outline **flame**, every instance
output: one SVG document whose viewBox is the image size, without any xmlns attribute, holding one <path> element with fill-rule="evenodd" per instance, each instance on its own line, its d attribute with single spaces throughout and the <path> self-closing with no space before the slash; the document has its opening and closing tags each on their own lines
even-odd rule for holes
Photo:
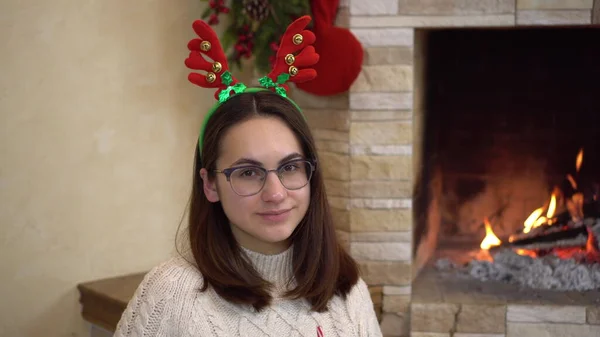
<svg viewBox="0 0 600 337">
<path fill-rule="evenodd" d="M 583 160 L 584 150 L 585 149 L 581 148 L 578 153 L 576 160 L 576 172 L 578 173 L 581 167 Z"/>
<path fill-rule="evenodd" d="M 577 184 L 572 175 L 571 174 L 567 174 L 566 179 L 567 177 L 567 179 L 570 183 L 573 189 L 576 190 L 577 190 Z"/>
<path fill-rule="evenodd" d="M 583 220 L 584 216 L 583 211 L 584 197 L 582 193 L 578 192 L 573 195 L 570 200 L 566 200 L 566 207 L 573 220 L 577 222 Z"/>
<path fill-rule="evenodd" d="M 552 194 L 546 217 L 549 219 L 551 219 L 554 215 L 556 208 L 556 193 L 552 193 Z"/>
<path fill-rule="evenodd" d="M 537 219 L 539 218 L 543 211 L 543 207 L 540 207 L 532 212 L 531 214 L 524 223 L 524 226 L 523 233 L 529 233 L 529 232 L 533 227 Z"/>
<path fill-rule="evenodd" d="M 491 226 L 488 219 L 486 217 L 484 220 L 486 234 L 485 238 L 481 241 L 480 248 L 485 250 L 489 250 L 491 247 L 500 245 L 502 243 L 494 233 L 491 228 Z"/>
</svg>

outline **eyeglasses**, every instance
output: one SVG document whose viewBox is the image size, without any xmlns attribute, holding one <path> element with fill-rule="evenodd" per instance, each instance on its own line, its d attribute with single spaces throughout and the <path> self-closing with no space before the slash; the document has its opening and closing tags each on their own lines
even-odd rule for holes
<svg viewBox="0 0 600 337">
<path fill-rule="evenodd" d="M 315 165 L 310 161 L 302 159 L 303 160 L 294 160 L 284 163 L 276 169 L 268 170 L 262 167 L 251 165 L 228 168 L 221 170 L 214 170 L 214 172 L 224 174 L 232 189 L 238 196 L 251 196 L 260 192 L 264 187 L 268 172 L 275 172 L 283 186 L 289 190 L 297 190 L 307 185 L 310 180 L 315 169 Z"/>
</svg>

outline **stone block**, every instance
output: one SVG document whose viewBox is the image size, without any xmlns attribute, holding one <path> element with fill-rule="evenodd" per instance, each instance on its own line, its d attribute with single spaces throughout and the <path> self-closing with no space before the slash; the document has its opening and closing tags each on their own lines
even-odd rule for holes
<svg viewBox="0 0 600 337">
<path fill-rule="evenodd" d="M 336 235 L 338 240 L 344 249 L 348 252 L 350 251 L 350 233 L 346 230 L 340 229 L 336 229 Z"/>
<path fill-rule="evenodd" d="M 350 147 L 348 141 L 338 141 L 322 140 L 318 139 L 320 140 L 315 140 L 316 147 L 319 154 L 322 152 L 330 152 L 340 154 L 349 154 Z"/>
<path fill-rule="evenodd" d="M 332 141 L 349 142 L 349 132 L 345 131 L 339 131 L 327 129 L 312 129 L 313 136 L 316 141 L 326 140 L 327 141 Z"/>
<path fill-rule="evenodd" d="M 410 284 L 411 278 L 411 267 L 410 263 L 398 261 L 390 262 L 392 261 L 362 261 L 358 260 L 358 262 L 362 277 L 367 284 L 372 285 L 406 285 Z"/>
<path fill-rule="evenodd" d="M 387 296 L 388 295 L 410 295 L 411 293 L 411 286 L 405 286 L 401 287 L 395 286 L 389 286 L 385 285 L 387 286 L 383 286 L 383 294 Z"/>
<path fill-rule="evenodd" d="M 402 121 L 398 122 L 383 121 L 379 122 L 352 122 L 350 126 L 349 135 L 351 145 L 364 144 L 362 145 L 398 144 L 402 145 L 411 144 L 413 140 L 412 123 Z"/>
<path fill-rule="evenodd" d="M 413 90 L 413 67 L 409 65 L 364 65 L 361 70 L 357 78 L 350 89 L 351 92 L 370 92 L 374 91 L 387 92 L 405 92 Z"/>
<path fill-rule="evenodd" d="M 505 333 L 506 319 L 506 305 L 487 305 L 463 304 L 458 315 L 457 328 L 457 332 L 470 333 L 486 333 L 501 334 Z"/>
<path fill-rule="evenodd" d="M 412 207 L 412 199 L 405 198 L 389 199 L 382 199 L 352 198 L 350 201 L 350 206 L 354 208 L 377 209 L 403 209 Z"/>
<path fill-rule="evenodd" d="M 406 242 L 351 242 L 350 247 L 352 256 L 359 260 L 382 261 L 411 261 L 411 244 Z"/>
<path fill-rule="evenodd" d="M 348 109 L 348 93 L 341 93 L 336 95 L 328 96 L 320 96 L 314 95 L 294 87 L 292 83 L 290 86 L 290 97 L 298 104 L 301 109 Z"/>
<path fill-rule="evenodd" d="M 453 337 L 455 336 L 450 336 L 450 333 L 445 333 L 425 332 L 417 332 L 411 331 L 410 337 Z"/>
<path fill-rule="evenodd" d="M 350 12 L 349 8 L 347 7 L 340 7 L 338 10 L 334 23 L 334 26 L 344 28 L 349 28 Z"/>
<path fill-rule="evenodd" d="M 550 323 L 575 323 L 584 324 L 586 321 L 586 308 L 582 306 L 565 306 L 533 305 L 509 304 L 507 310 L 507 322 Z"/>
<path fill-rule="evenodd" d="M 566 25 L 591 24 L 591 10 L 521 10 L 517 12 L 517 25 Z"/>
<path fill-rule="evenodd" d="M 413 48 L 409 47 L 370 47 L 368 48 L 364 48 L 363 63 L 365 65 L 413 65 Z"/>
<path fill-rule="evenodd" d="M 518 10 L 545 9 L 592 9 L 594 0 L 516 0 L 516 6 Z"/>
<path fill-rule="evenodd" d="M 407 121 L 413 119 L 413 114 L 412 110 L 351 110 L 350 115 L 351 121 L 388 121 L 403 120 Z"/>
<path fill-rule="evenodd" d="M 383 27 L 400 28 L 413 27 L 417 28 L 424 27 L 467 27 L 490 26 L 515 26 L 515 18 L 514 14 L 503 14 L 501 15 L 486 15 L 464 16 L 394 16 L 382 17 L 356 16 L 350 18 L 350 25 L 356 29 L 363 28 L 378 28 Z"/>
<path fill-rule="evenodd" d="M 328 196 L 349 197 L 350 195 L 350 183 L 347 181 L 336 180 L 330 179 L 325 179 L 324 184 L 325 182 L 326 192 Z"/>
<path fill-rule="evenodd" d="M 409 231 L 397 232 L 354 232 L 350 234 L 352 242 L 405 242 L 409 243 L 412 242 L 412 233 L 413 232 Z"/>
<path fill-rule="evenodd" d="M 349 210 L 350 208 L 350 200 L 349 198 L 341 197 L 328 197 L 329 204 L 331 208 L 343 210 Z"/>
<path fill-rule="evenodd" d="M 600 24 L 600 0 L 594 0 L 594 3 L 592 11 L 592 23 L 595 24 Z"/>
<path fill-rule="evenodd" d="M 412 210 L 408 209 L 350 209 L 350 225 L 352 233 L 361 232 L 368 232 L 381 231 L 383 232 L 408 231 L 412 229 Z"/>
<path fill-rule="evenodd" d="M 414 29 L 410 28 L 351 28 L 351 32 L 359 41 L 364 48 L 385 46 L 389 47 L 396 46 L 412 47 L 414 42 Z M 352 23 L 352 16 L 350 19 L 350 26 Z"/>
<path fill-rule="evenodd" d="M 355 0 L 350 2 L 350 11 L 351 15 L 395 15 L 398 11 L 398 0 L 379 0 L 359 1 Z"/>
<path fill-rule="evenodd" d="M 363 144 L 359 145 L 352 145 L 350 148 L 350 153 L 354 156 L 372 155 L 383 156 L 413 155 L 413 150 L 414 144 L 406 145 L 372 145 Z"/>
<path fill-rule="evenodd" d="M 570 324 L 525 323 L 509 323 L 507 325 L 507 330 L 506 337 L 540 336 L 549 337 L 596 337 L 600 336 L 600 325 Z"/>
<path fill-rule="evenodd" d="M 330 208 L 334 226 L 337 230 L 348 231 L 350 231 L 349 211 L 347 210 L 332 207 Z M 350 247 L 348 246 L 347 248 L 349 252 Z"/>
<path fill-rule="evenodd" d="M 348 109 L 303 109 L 303 112 L 311 129 L 326 129 L 342 131 L 348 131 L 350 124 L 350 114 Z"/>
<path fill-rule="evenodd" d="M 380 325 L 383 336 L 396 337 L 401 337 L 409 335 L 409 323 L 407 319 L 403 315 L 391 313 L 384 313 L 382 316 L 382 320 Z"/>
<path fill-rule="evenodd" d="M 434 332 L 450 332 L 453 328 L 455 324 L 455 320 L 456 316 L 459 311 L 459 304 L 443 303 L 411 303 L 411 331 Z"/>
<path fill-rule="evenodd" d="M 588 307 L 586 311 L 587 311 L 587 323 L 590 324 L 596 325 L 600 325 L 600 306 L 596 306 L 594 307 Z"/>
<path fill-rule="evenodd" d="M 515 1 L 513 0 L 426 0 L 399 0 L 399 15 L 443 15 L 466 16 L 482 14 L 510 14 L 515 12 Z"/>
<path fill-rule="evenodd" d="M 405 180 L 412 179 L 412 156 L 352 156 L 350 160 L 351 170 L 350 168 L 352 180 L 386 180 L 403 179 Z"/>
<path fill-rule="evenodd" d="M 410 198 L 412 195 L 412 182 L 408 180 L 393 180 L 389 181 L 351 181 L 350 196 L 360 198 Z"/>
<path fill-rule="evenodd" d="M 346 155 L 324 152 L 319 154 L 320 163 L 320 167 L 322 171 L 324 179 L 340 180 L 344 181 L 348 181 L 350 178 L 350 173 L 348 169 L 349 161 L 350 157 Z"/>
<path fill-rule="evenodd" d="M 350 93 L 350 107 L 354 110 L 407 110 L 412 109 L 413 99 L 413 92 L 399 92 L 395 93 L 381 92 L 367 92 L 365 93 Z"/>
<path fill-rule="evenodd" d="M 383 312 L 404 312 L 408 311 L 410 303 L 410 296 L 404 295 L 387 295 L 383 297 Z"/>
</svg>

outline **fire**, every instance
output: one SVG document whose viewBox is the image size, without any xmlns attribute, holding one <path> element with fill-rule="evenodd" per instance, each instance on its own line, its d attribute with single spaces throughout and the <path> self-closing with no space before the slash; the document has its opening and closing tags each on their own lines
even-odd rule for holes
<svg viewBox="0 0 600 337">
<path fill-rule="evenodd" d="M 573 193 L 568 198 L 559 188 L 555 188 L 548 201 L 545 205 L 534 210 L 523 223 L 523 233 L 527 234 L 533 229 L 540 226 L 553 226 L 560 221 L 559 225 L 564 226 L 565 231 L 574 229 L 568 226 L 564 215 L 569 215 L 571 223 L 581 223 L 584 219 L 585 215 L 583 211 L 584 201 L 584 195 L 583 190 L 579 190 L 577 179 L 583 162 L 584 149 L 580 148 L 575 161 L 576 174 L 566 174 L 566 179 L 573 189 Z M 560 258 L 567 259 L 573 258 L 579 261 L 585 261 L 591 263 L 600 263 L 600 247 L 598 244 L 599 237 L 589 226 L 586 226 L 587 234 L 587 239 L 584 245 L 577 244 L 572 246 L 555 247 L 550 250 L 537 251 L 534 244 L 533 250 L 519 248 L 515 248 L 515 252 L 520 255 L 533 257 L 534 258 L 548 254 L 551 254 Z M 502 243 L 492 232 L 491 227 L 486 218 L 485 222 L 487 235 L 481 244 L 481 248 L 488 249 L 492 246 Z M 508 241 L 514 244 L 523 238 L 518 235 L 510 235 Z M 540 233 L 535 233 L 534 237 L 538 235 L 544 235 L 543 231 Z M 593 199 L 597 200 L 597 195 L 593 194 Z M 561 228 L 556 227 L 553 229 L 560 230 Z"/>
<path fill-rule="evenodd" d="M 530 215 L 524 222 L 523 233 L 527 234 L 534 228 L 547 224 L 549 225 L 556 221 L 552 218 L 555 216 L 558 205 L 557 201 L 559 194 L 562 195 L 561 189 L 555 188 L 551 195 L 547 210 L 544 206 L 543 206 L 533 211 Z M 566 200 L 564 205 L 569 212 L 574 221 L 578 221 L 583 219 L 583 194 L 579 192 L 573 194 L 570 200 Z M 583 162 L 584 149 L 581 147 L 576 157 L 576 171 L 579 172 Z M 577 190 L 578 185 L 573 175 L 567 173 L 566 178 L 574 189 Z M 545 209 L 546 209 L 546 216 L 542 215 Z M 512 242 L 512 237 L 508 240 Z"/>
<path fill-rule="evenodd" d="M 575 180 L 571 174 L 567 174 L 567 176 L 566 177 L 569 182 L 574 190 L 577 190 L 577 184 Z"/>
<path fill-rule="evenodd" d="M 550 219 L 554 216 L 556 208 L 556 195 L 554 192 L 551 197 L 551 200 L 548 209 L 546 217 L 549 219 Z"/>
<path fill-rule="evenodd" d="M 578 174 L 581 167 L 583 160 L 584 151 L 583 148 L 581 148 L 578 153 L 576 160 L 576 171 Z"/>
<path fill-rule="evenodd" d="M 488 219 L 486 218 L 485 217 L 484 222 L 486 232 L 486 236 L 485 237 L 482 241 L 480 245 L 480 248 L 485 250 L 489 250 L 491 247 L 500 245 L 502 243 L 494 233 L 492 230 L 491 226 Z"/>
<path fill-rule="evenodd" d="M 543 212 L 543 207 L 540 207 L 532 212 L 531 214 L 524 223 L 524 227 L 523 232 L 525 233 L 529 233 L 536 223 L 536 222 Z"/>
</svg>

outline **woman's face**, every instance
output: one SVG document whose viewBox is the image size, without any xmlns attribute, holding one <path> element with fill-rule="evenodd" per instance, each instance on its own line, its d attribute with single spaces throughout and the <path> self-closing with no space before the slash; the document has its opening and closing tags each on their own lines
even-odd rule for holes
<svg viewBox="0 0 600 337">
<path fill-rule="evenodd" d="M 251 250 L 267 254 L 280 253 L 289 247 L 289 238 L 307 212 L 310 195 L 310 183 L 295 191 L 284 187 L 276 172 L 270 172 L 261 180 L 254 170 L 238 170 L 232 174 L 231 178 L 238 193 L 233 190 L 225 175 L 217 172 L 215 181 L 207 181 L 206 170 L 202 168 L 201 173 L 204 183 L 204 190 L 208 200 L 212 202 L 220 201 L 231 224 L 232 231 L 239 244 Z M 288 174 L 290 178 L 284 178 L 289 187 L 296 170 L 305 170 L 300 166 L 295 164 L 294 160 L 305 158 L 300 143 L 288 126 L 278 118 L 257 117 L 243 122 L 231 128 L 224 134 L 221 144 L 221 154 L 216 163 L 217 170 L 253 165 L 271 170 L 283 167 L 284 176 Z M 264 179 L 264 185 L 258 193 L 248 196 L 239 196 L 245 192 L 252 190 L 252 186 L 259 185 Z"/>
</svg>

